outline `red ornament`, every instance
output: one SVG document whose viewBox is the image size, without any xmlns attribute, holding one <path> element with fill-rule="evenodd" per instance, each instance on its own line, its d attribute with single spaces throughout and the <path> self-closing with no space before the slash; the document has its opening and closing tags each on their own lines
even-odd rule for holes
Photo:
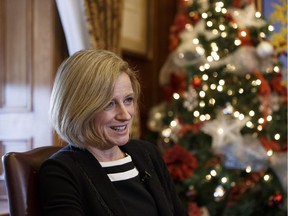
<svg viewBox="0 0 288 216">
<path fill-rule="evenodd" d="M 283 196 L 281 194 L 277 194 L 275 195 L 270 197 L 268 201 L 268 205 L 272 207 L 276 206 L 282 203 L 283 199 Z"/>
<path fill-rule="evenodd" d="M 202 81 L 201 80 L 198 76 L 194 76 L 192 80 L 192 83 L 191 83 L 194 88 L 197 88 L 201 87 Z"/>
<path fill-rule="evenodd" d="M 272 200 L 273 200 L 274 203 L 279 204 L 283 201 L 283 196 L 280 194 L 278 194 L 274 196 Z"/>
<path fill-rule="evenodd" d="M 191 17 L 192 22 L 194 25 L 199 21 L 200 17 L 198 13 L 194 15 Z"/>
</svg>

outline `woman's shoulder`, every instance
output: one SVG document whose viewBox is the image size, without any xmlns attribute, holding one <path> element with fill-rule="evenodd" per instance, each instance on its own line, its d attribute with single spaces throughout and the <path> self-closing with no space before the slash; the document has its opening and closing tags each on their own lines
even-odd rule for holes
<svg viewBox="0 0 288 216">
<path fill-rule="evenodd" d="M 72 162 L 74 157 L 73 155 L 79 154 L 80 156 L 81 154 L 85 155 L 86 150 L 75 147 L 72 145 L 69 144 L 60 149 L 49 157 L 45 162 L 53 162 L 70 163 Z"/>
<path fill-rule="evenodd" d="M 69 175 L 74 175 L 77 171 L 80 166 L 80 162 L 86 164 L 84 165 L 95 163 L 93 156 L 90 156 L 87 150 L 78 148 L 71 145 L 67 145 L 62 148 L 48 158 L 48 159 L 43 162 L 40 168 L 40 173 L 48 173 L 53 172 L 57 169 L 57 172 L 65 173 L 69 173 Z"/>
</svg>

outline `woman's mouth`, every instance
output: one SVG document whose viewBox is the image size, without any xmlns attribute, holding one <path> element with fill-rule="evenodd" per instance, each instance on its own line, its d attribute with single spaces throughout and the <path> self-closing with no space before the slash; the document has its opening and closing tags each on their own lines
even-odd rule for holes
<svg viewBox="0 0 288 216">
<path fill-rule="evenodd" d="M 128 127 L 125 125 L 123 126 L 113 126 L 110 128 L 116 131 L 123 131 Z"/>
</svg>

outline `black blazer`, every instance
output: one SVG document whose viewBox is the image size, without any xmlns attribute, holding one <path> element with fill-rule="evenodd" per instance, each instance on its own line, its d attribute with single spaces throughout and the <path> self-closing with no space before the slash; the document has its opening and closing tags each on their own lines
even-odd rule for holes
<svg viewBox="0 0 288 216">
<path fill-rule="evenodd" d="M 74 216 L 93 216 L 97 215 L 102 216 L 110 215 L 117 216 L 128 216 L 123 204 L 113 185 L 99 163 L 89 151 L 77 148 L 71 145 L 67 145 L 44 162 L 41 167 L 39 175 L 41 207 L 42 209 L 42 215 L 49 216 L 61 216 L 65 215 Z M 132 140 L 120 148 L 130 155 L 139 172 L 140 177 L 146 185 L 148 190 L 154 198 L 161 216 L 178 216 L 187 215 L 175 191 L 174 185 L 166 166 L 158 150 L 154 145 L 144 141 L 136 140 Z"/>
</svg>

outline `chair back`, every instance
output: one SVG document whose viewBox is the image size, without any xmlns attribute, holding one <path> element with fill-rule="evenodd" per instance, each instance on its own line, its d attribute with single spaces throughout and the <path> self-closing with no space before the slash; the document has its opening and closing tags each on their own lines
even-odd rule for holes
<svg viewBox="0 0 288 216">
<path fill-rule="evenodd" d="M 2 159 L 4 171 L 4 175 L 8 197 L 10 216 L 22 216 L 26 215 L 33 216 L 40 216 L 40 211 L 38 193 L 38 172 L 41 165 L 44 161 L 61 148 L 60 146 L 42 146 L 44 147 L 39 147 L 26 152 L 10 152 L 3 155 Z"/>
</svg>

